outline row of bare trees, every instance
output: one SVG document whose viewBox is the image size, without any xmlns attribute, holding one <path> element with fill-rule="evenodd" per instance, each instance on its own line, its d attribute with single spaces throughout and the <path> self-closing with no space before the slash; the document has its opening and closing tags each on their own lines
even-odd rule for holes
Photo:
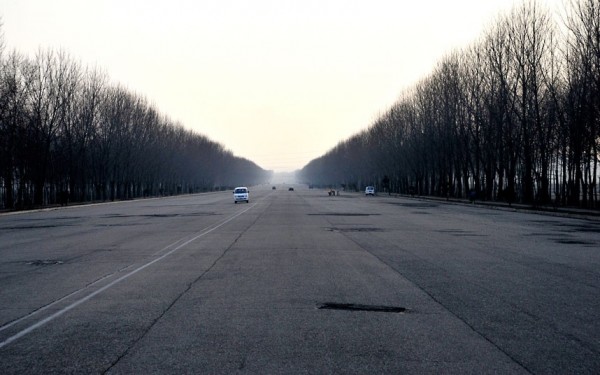
<svg viewBox="0 0 600 375">
<path fill-rule="evenodd" d="M 340 143 L 324 155 L 312 161 L 301 170 L 300 174 L 307 183 L 326 186 L 339 185 L 356 189 L 370 184 L 391 192 L 497 200 L 532 204 L 556 203 L 599 208 L 598 170 L 600 138 L 600 3 L 596 0 L 573 0 L 558 18 L 534 0 L 516 7 L 502 16 L 470 47 L 449 54 L 440 61 L 430 75 L 402 94 L 399 100 L 366 130 Z"/>
<path fill-rule="evenodd" d="M 33 58 L 24 57 L 16 51 L 8 52 L 0 47 L 0 208 L 23 208 L 76 201 L 110 200 L 205 191 L 242 184 L 253 184 L 269 180 L 270 173 L 248 160 L 236 157 L 221 145 L 174 122 L 162 114 L 144 98 L 118 85 L 110 84 L 105 74 L 96 69 L 84 68 L 63 52 L 41 51 Z"/>
</svg>

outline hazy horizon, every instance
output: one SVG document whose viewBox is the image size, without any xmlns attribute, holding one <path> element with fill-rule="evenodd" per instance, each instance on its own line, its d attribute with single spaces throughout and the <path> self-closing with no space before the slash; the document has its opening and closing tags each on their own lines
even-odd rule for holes
<svg viewBox="0 0 600 375">
<path fill-rule="evenodd" d="M 86 66 L 95 66 L 105 71 L 111 80 L 149 99 L 165 115 L 221 144 L 238 156 L 251 160 L 263 168 L 277 172 L 294 171 L 333 148 L 337 143 L 366 128 L 383 112 L 396 101 L 401 92 L 428 75 L 443 55 L 473 43 L 497 17 L 521 2 L 513 0 L 437 2 L 408 4 L 392 1 L 377 1 L 366 3 L 355 1 L 307 1 L 300 4 L 277 1 L 169 1 L 118 1 L 86 2 L 63 0 L 59 1 L 4 1 L 0 9 L 6 46 L 31 57 L 41 48 L 61 49 Z M 559 0 L 540 1 L 552 10 L 561 4 Z"/>
</svg>

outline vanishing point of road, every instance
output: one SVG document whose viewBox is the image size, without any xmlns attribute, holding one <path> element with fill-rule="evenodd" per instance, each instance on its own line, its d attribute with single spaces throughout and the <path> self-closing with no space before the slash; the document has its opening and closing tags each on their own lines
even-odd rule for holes
<svg viewBox="0 0 600 375">
<path fill-rule="evenodd" d="M 224 192 L 54 209 L 0 216 L 0 374 L 93 373 L 272 373 L 468 373 L 553 374 L 600 373 L 600 222 L 596 221 L 490 209 L 407 198 L 347 194 L 331 197 L 321 190 L 267 186 L 251 189 L 250 204 L 233 204 L 232 192 Z"/>
</svg>

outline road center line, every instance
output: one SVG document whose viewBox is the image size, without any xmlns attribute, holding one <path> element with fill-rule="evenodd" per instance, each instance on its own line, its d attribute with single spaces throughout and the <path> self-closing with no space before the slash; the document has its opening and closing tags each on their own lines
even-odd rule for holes
<svg viewBox="0 0 600 375">
<path fill-rule="evenodd" d="M 219 223 L 202 231 L 197 235 L 190 239 L 182 243 L 166 253 L 140 266 L 97 290 L 83 297 L 60 310 L 24 329 L 0 343 L 0 348 L 2 348 L 48 323 L 87 301 L 133 275 L 160 261 L 196 240 L 212 232 L 235 219 L 256 206 L 259 203 L 257 202 Z M 183 240 L 180 239 L 162 249 L 167 249 Z"/>
</svg>

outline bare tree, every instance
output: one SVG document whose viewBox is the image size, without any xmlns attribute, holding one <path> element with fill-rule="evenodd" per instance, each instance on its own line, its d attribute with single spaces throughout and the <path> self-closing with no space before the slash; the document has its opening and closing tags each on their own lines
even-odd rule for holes
<svg viewBox="0 0 600 375">
<path fill-rule="evenodd" d="M 564 56 L 557 53 L 563 44 L 550 13 L 535 0 L 528 0 L 508 13 L 501 15 L 476 43 L 464 51 L 452 53 L 443 58 L 431 74 L 404 92 L 398 102 L 380 116 L 365 132 L 340 143 L 329 152 L 308 164 L 301 172 L 306 180 L 333 183 L 356 178 L 357 172 L 362 176 L 391 176 L 400 193 L 414 187 L 417 193 L 464 197 L 470 189 L 483 198 L 522 202 L 532 204 L 548 204 L 554 196 L 554 202 L 570 204 L 596 205 L 598 192 L 597 183 L 599 135 L 598 130 L 599 119 L 600 7 L 596 0 L 573 0 L 566 20 L 569 32 Z M 346 155 L 362 155 L 359 160 Z"/>
<path fill-rule="evenodd" d="M 577 2 L 572 1 L 567 11 L 566 25 L 569 32 L 565 57 L 568 69 L 567 78 L 567 90 L 565 110 L 567 114 L 566 125 L 569 142 L 568 147 L 568 160 L 563 160 L 570 165 L 566 171 L 568 203 L 578 203 L 582 198 L 584 206 L 589 202 L 593 206 L 597 200 L 597 181 L 600 109 L 600 6 L 596 0 L 582 0 Z"/>
</svg>

